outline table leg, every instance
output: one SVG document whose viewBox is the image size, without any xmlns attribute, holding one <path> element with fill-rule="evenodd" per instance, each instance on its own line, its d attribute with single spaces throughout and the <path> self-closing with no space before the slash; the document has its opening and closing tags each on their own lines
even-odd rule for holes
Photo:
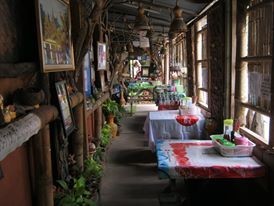
<svg viewBox="0 0 274 206">
<path fill-rule="evenodd" d="M 170 178 L 168 184 L 161 193 L 159 197 L 160 205 L 163 206 L 167 205 L 182 206 L 187 206 L 189 205 L 187 195 L 184 191 L 179 190 L 176 184 L 176 179 L 172 179 Z"/>
<path fill-rule="evenodd" d="M 130 114 L 132 117 L 133 113 L 133 103 L 131 99 L 130 104 Z"/>
</svg>

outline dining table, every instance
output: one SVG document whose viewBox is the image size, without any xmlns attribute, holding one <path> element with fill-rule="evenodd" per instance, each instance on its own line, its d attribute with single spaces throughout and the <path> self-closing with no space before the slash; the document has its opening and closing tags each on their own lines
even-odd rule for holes
<svg viewBox="0 0 274 206">
<path fill-rule="evenodd" d="M 205 119 L 198 109 L 195 115 L 198 119 L 196 123 L 190 126 L 185 126 L 179 123 L 176 119 L 179 115 L 179 110 L 162 110 L 160 111 L 153 111 L 149 112 L 147 116 L 144 124 L 143 129 L 148 140 L 148 144 L 151 151 L 155 152 L 155 143 L 157 140 L 174 139 L 182 140 L 191 139 L 200 139 L 205 136 L 204 131 Z"/>
<path fill-rule="evenodd" d="M 240 187 L 235 182 L 240 182 L 244 183 L 242 186 L 246 185 L 246 181 L 251 181 L 255 178 L 263 178 L 266 174 L 266 168 L 255 156 L 237 157 L 228 157 L 222 156 L 214 146 L 211 140 L 158 140 L 156 143 L 156 148 L 158 175 L 159 179 L 169 179 L 169 182 L 161 194 L 160 202 L 175 205 L 183 205 L 196 202 L 208 204 L 207 201 L 210 203 L 217 196 L 226 201 L 227 205 L 237 205 L 237 200 L 246 201 L 246 195 L 241 195 L 235 196 L 235 201 L 226 194 L 229 191 L 236 191 L 236 187 Z M 177 185 L 177 181 L 183 181 L 184 189 L 180 189 L 180 193 Z M 223 185 L 218 189 L 218 182 Z M 225 205 L 220 201 L 218 205 Z M 215 184 L 215 188 L 211 186 Z"/>
<path fill-rule="evenodd" d="M 227 157 L 223 156 L 215 149 L 211 140 L 159 140 L 156 144 L 157 166 L 158 164 L 159 177 L 163 179 L 164 178 L 176 179 L 180 178 L 189 179 L 206 179 L 229 178 L 254 178 L 263 177 L 265 174 L 265 167 L 255 156 L 237 157 Z"/>
</svg>

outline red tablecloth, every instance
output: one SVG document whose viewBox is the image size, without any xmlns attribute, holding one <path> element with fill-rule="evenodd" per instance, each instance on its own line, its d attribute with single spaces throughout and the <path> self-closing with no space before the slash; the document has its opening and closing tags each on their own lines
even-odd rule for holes
<svg viewBox="0 0 274 206">
<path fill-rule="evenodd" d="M 156 149 L 158 161 L 158 168 L 160 172 L 160 178 L 165 178 L 169 177 L 175 179 L 180 177 L 185 178 L 250 178 L 261 177 L 265 175 L 265 169 L 262 163 L 258 161 L 255 157 L 224 157 L 217 153 L 214 148 L 212 144 L 211 140 L 166 140 L 164 141 L 158 141 L 156 145 Z"/>
</svg>

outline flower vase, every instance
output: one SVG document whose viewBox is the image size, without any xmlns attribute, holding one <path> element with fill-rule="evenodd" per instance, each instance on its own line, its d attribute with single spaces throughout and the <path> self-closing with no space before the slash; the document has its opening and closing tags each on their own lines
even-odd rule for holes
<svg viewBox="0 0 274 206">
<path fill-rule="evenodd" d="M 114 116 L 113 115 L 109 115 L 108 118 L 108 122 L 107 120 L 108 125 L 110 125 L 111 131 L 111 135 L 114 139 L 117 135 L 118 127 L 116 123 L 114 123 Z"/>
</svg>

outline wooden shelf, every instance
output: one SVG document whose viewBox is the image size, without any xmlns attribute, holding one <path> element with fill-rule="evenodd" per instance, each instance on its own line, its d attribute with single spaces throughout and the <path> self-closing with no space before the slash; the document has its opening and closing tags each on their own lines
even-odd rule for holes
<svg viewBox="0 0 274 206">
<path fill-rule="evenodd" d="M 246 103 L 240 102 L 238 99 L 238 103 L 242 106 L 252 110 L 256 112 L 258 112 L 266 116 L 270 116 L 270 111 L 265 110 L 257 106 Z"/>
<path fill-rule="evenodd" d="M 249 62 L 252 62 L 265 61 L 271 62 L 272 60 L 272 56 L 268 55 L 270 56 L 250 56 L 242 57 L 241 60 Z"/>
<path fill-rule="evenodd" d="M 71 108 L 73 108 L 82 102 L 84 98 L 83 94 L 79 92 L 76 93 L 71 96 L 70 95 L 70 100 Z"/>
</svg>

